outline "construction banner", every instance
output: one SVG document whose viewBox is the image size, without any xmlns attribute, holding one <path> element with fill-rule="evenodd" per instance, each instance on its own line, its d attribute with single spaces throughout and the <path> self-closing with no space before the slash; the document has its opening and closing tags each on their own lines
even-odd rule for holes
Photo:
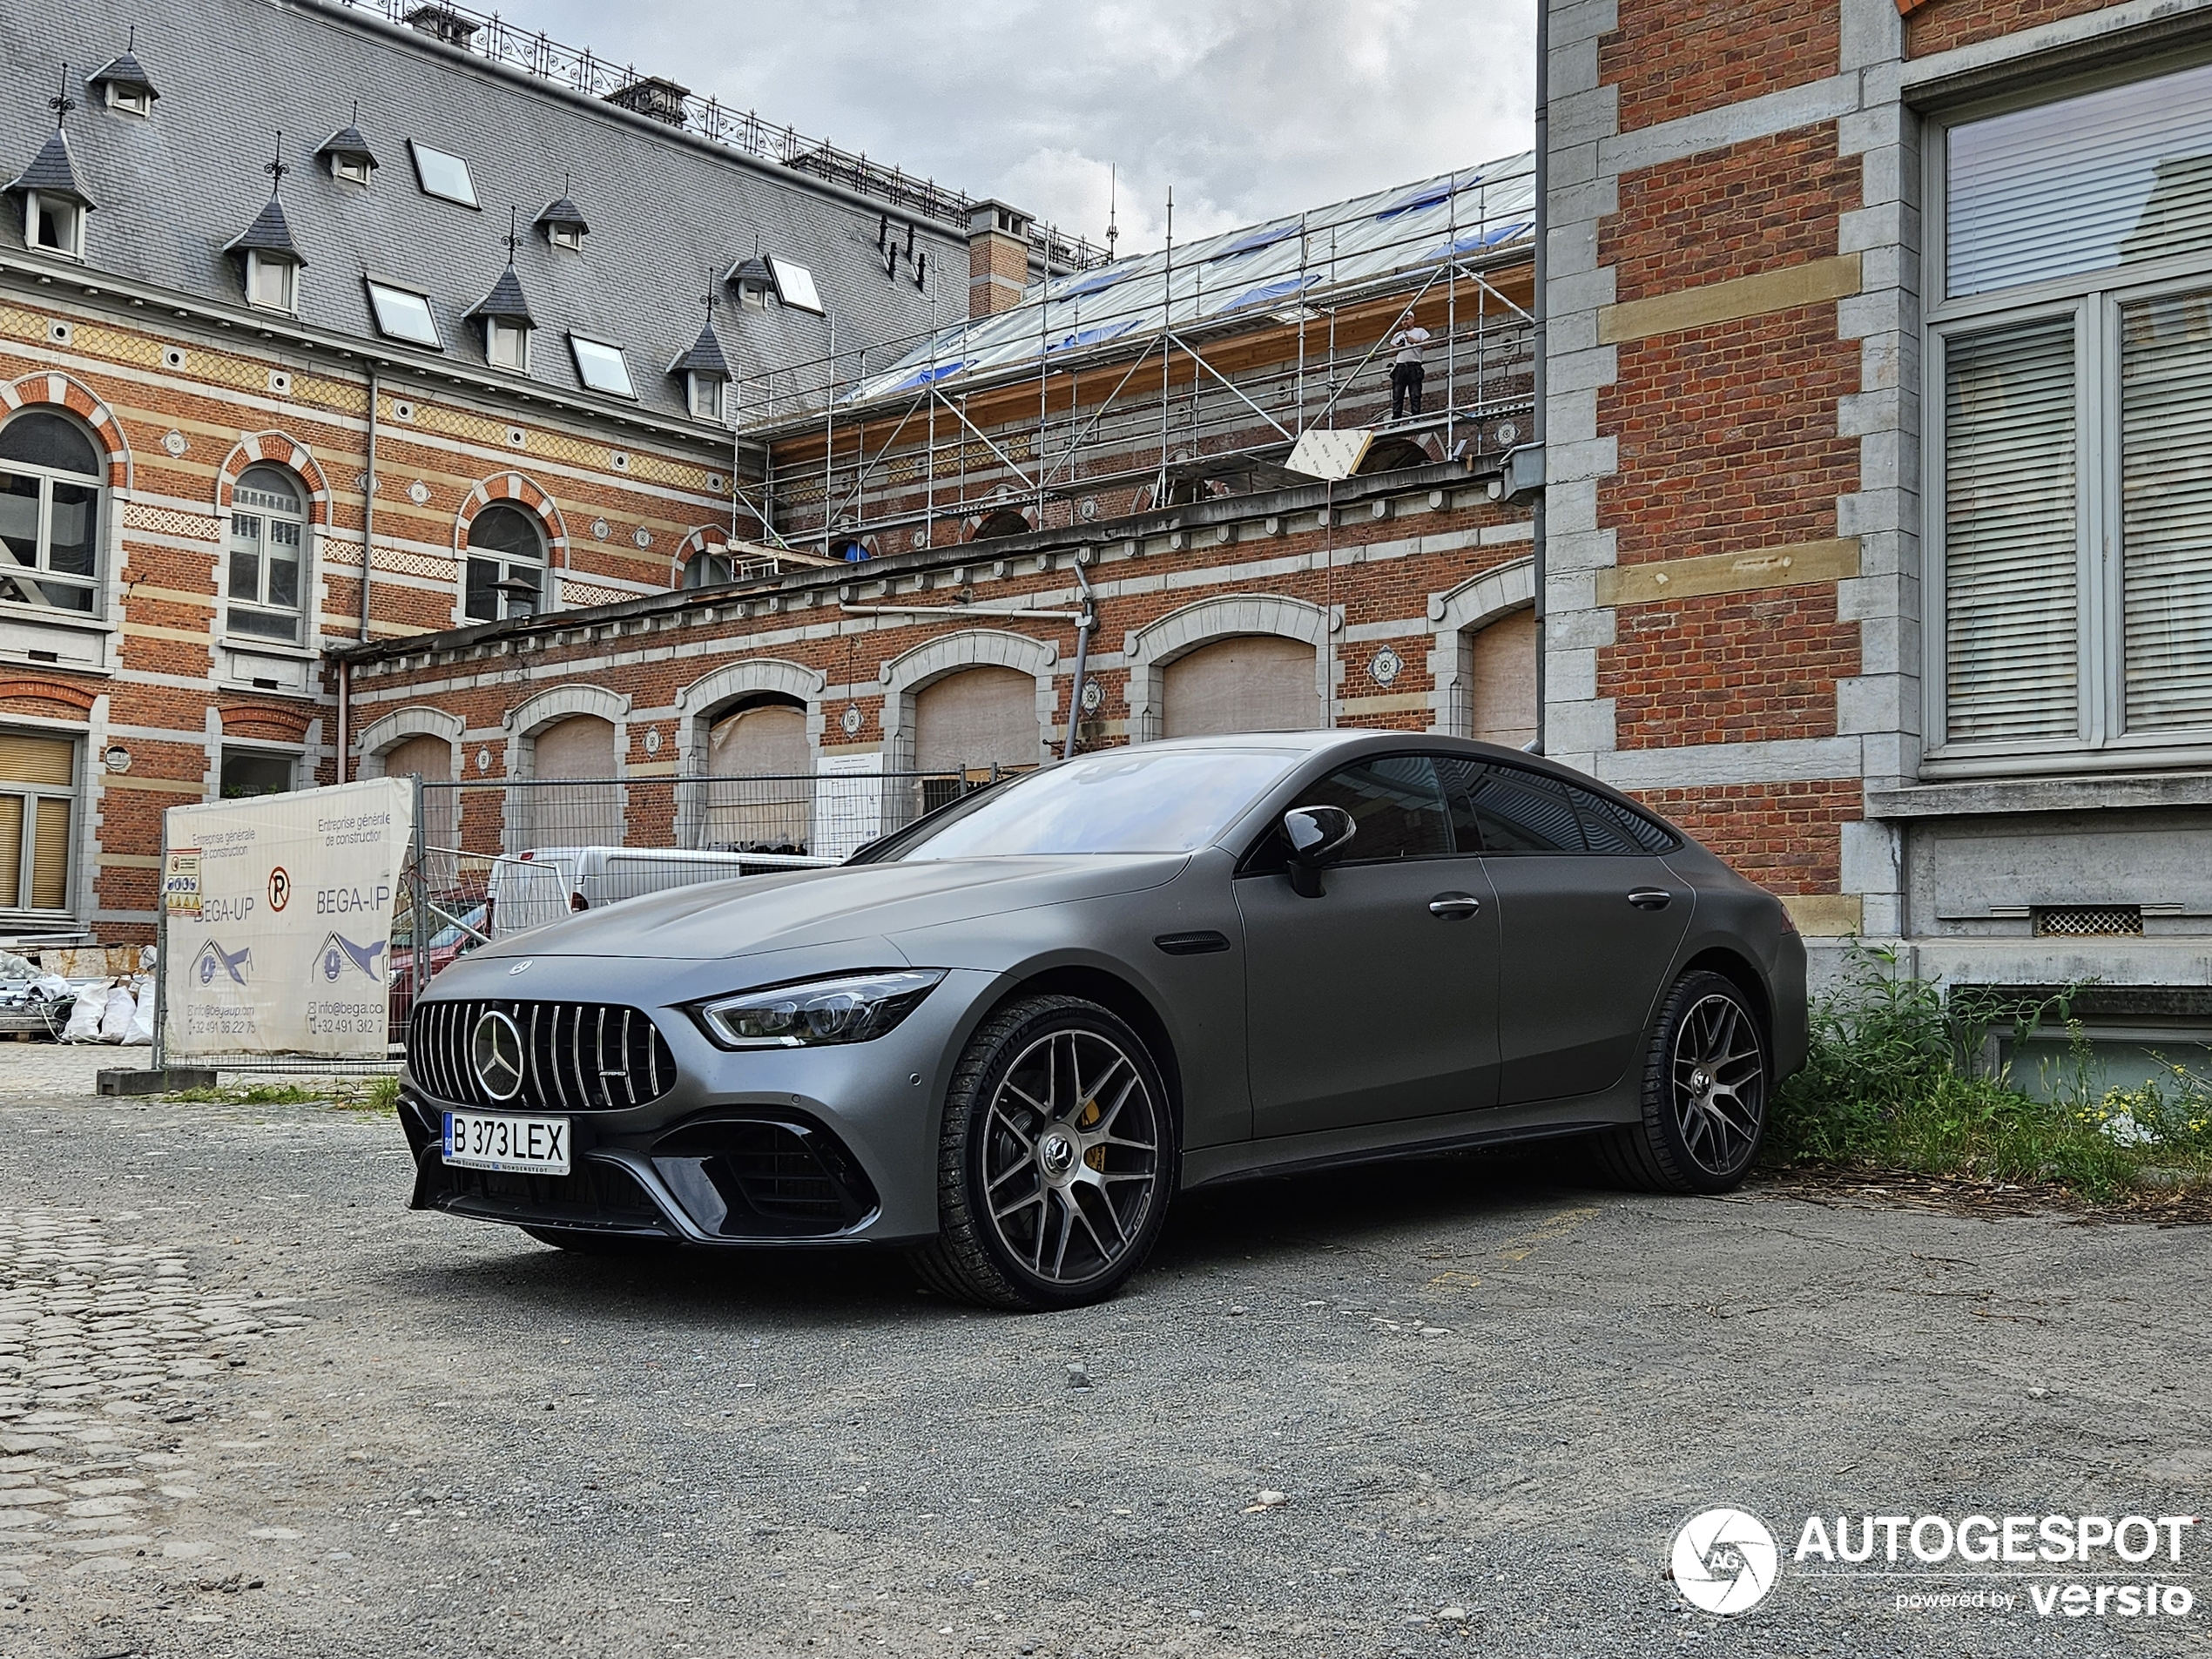
<svg viewBox="0 0 2212 1659">
<path fill-rule="evenodd" d="M 167 941 L 164 956 L 164 1059 L 249 1054 L 381 1060 L 387 1055 L 389 941 L 401 869 L 412 845 L 415 789 L 411 779 L 381 780 L 168 809 L 162 887 Z"/>
</svg>

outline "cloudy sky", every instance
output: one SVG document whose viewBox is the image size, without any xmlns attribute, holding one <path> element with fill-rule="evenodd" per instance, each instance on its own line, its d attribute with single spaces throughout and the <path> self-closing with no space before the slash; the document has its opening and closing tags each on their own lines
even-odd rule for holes
<svg viewBox="0 0 2212 1659">
<path fill-rule="evenodd" d="M 1109 166 L 1117 166 L 1123 252 L 1157 245 L 1169 186 L 1174 186 L 1177 237 L 1200 235 L 1527 149 L 1533 96 L 1534 9 L 1529 0 L 800 0 L 796 3 L 651 0 L 610 8 L 601 0 L 509 0 L 506 19 L 705 93 L 980 196 L 996 195 L 1095 239 L 1107 224 Z"/>
</svg>

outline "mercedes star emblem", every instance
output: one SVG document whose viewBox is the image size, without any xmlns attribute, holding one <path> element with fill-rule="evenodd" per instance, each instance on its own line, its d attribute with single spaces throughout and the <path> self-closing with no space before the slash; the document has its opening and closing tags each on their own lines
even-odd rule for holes
<svg viewBox="0 0 2212 1659">
<path fill-rule="evenodd" d="M 471 1041 L 471 1055 L 474 1070 L 487 1094 L 495 1101 L 503 1103 L 513 1099 L 521 1092 L 523 1078 L 523 1043 L 519 1029 L 511 1017 L 496 1010 L 487 1010 L 475 1021 Z"/>
</svg>

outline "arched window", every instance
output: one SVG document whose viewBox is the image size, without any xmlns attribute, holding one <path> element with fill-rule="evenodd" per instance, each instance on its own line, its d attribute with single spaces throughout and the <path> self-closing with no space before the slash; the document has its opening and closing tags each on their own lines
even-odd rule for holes
<svg viewBox="0 0 2212 1659">
<path fill-rule="evenodd" d="M 293 475 L 273 465 L 256 465 L 246 469 L 233 490 L 229 547 L 228 631 L 298 644 L 302 624 L 307 514 L 306 496 Z"/>
<path fill-rule="evenodd" d="M 87 615 L 96 611 L 99 565 L 99 520 L 104 468 L 98 446 L 73 422 L 60 415 L 35 410 L 20 414 L 0 429 L 0 599 Z"/>
<path fill-rule="evenodd" d="M 465 617 L 471 621 L 489 621 L 534 615 L 544 608 L 545 545 L 538 523 L 532 515 L 509 505 L 495 504 L 485 507 L 469 524 L 465 581 Z"/>
<path fill-rule="evenodd" d="M 736 580 L 736 571 L 733 559 L 726 549 L 709 547 L 699 550 L 685 567 L 682 575 L 682 586 L 686 589 L 697 589 L 725 585 Z"/>
<path fill-rule="evenodd" d="M 978 524 L 970 539 L 979 541 L 1027 534 L 1031 529 L 1027 519 L 1021 512 L 1009 509 L 1000 509 L 990 513 Z"/>
</svg>

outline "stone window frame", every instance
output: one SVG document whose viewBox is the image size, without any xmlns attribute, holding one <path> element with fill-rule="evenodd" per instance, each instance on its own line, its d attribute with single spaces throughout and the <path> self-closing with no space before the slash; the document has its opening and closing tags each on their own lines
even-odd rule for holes
<svg viewBox="0 0 2212 1659">
<path fill-rule="evenodd" d="M 1524 556 L 1487 570 L 1428 598 L 1427 611 L 1433 626 L 1433 642 L 1428 665 L 1432 678 L 1430 730 L 1446 735 L 1471 738 L 1474 731 L 1473 688 L 1473 637 L 1484 628 L 1535 605 L 1534 556 Z"/>
<path fill-rule="evenodd" d="M 1056 678 L 1060 650 L 1053 642 L 993 629 L 968 629 L 936 636 L 881 664 L 878 678 L 884 689 L 880 721 L 885 772 L 905 772 L 914 771 L 916 719 L 915 698 L 927 685 L 978 666 L 1006 668 L 1032 676 L 1036 684 L 1035 705 L 1039 732 L 1039 763 L 1052 757 L 1058 728 Z"/>
<path fill-rule="evenodd" d="M 1126 667 L 1129 742 L 1135 744 L 1160 740 L 1164 726 L 1164 671 L 1170 663 L 1204 646 L 1232 637 L 1261 636 L 1288 638 L 1310 645 L 1315 651 L 1317 691 L 1325 724 L 1333 727 L 1342 671 L 1333 641 L 1343 623 L 1342 607 L 1323 607 L 1285 596 L 1245 594 L 1210 597 L 1185 605 L 1125 636 L 1123 656 Z"/>
<path fill-rule="evenodd" d="M 2188 59 L 2146 54 L 2123 79 L 2095 75 L 2029 78 L 1985 98 L 1930 112 L 1923 120 L 1919 159 L 1924 208 L 1918 271 L 1923 296 L 1919 382 L 1921 748 L 1919 774 L 1931 779 L 2076 772 L 2091 772 L 2212 763 L 2212 725 L 2188 730 L 2126 732 L 2120 438 L 2121 307 L 2141 301 L 2212 293 L 2212 250 L 2062 276 L 1952 299 L 1947 293 L 1947 135 L 1958 125 L 2189 68 Z M 1950 342 L 2060 319 L 2070 320 L 2074 334 L 2076 494 L 2076 727 L 2073 737 L 1949 742 L 1947 594 L 1945 545 L 1947 353 Z"/>
</svg>

